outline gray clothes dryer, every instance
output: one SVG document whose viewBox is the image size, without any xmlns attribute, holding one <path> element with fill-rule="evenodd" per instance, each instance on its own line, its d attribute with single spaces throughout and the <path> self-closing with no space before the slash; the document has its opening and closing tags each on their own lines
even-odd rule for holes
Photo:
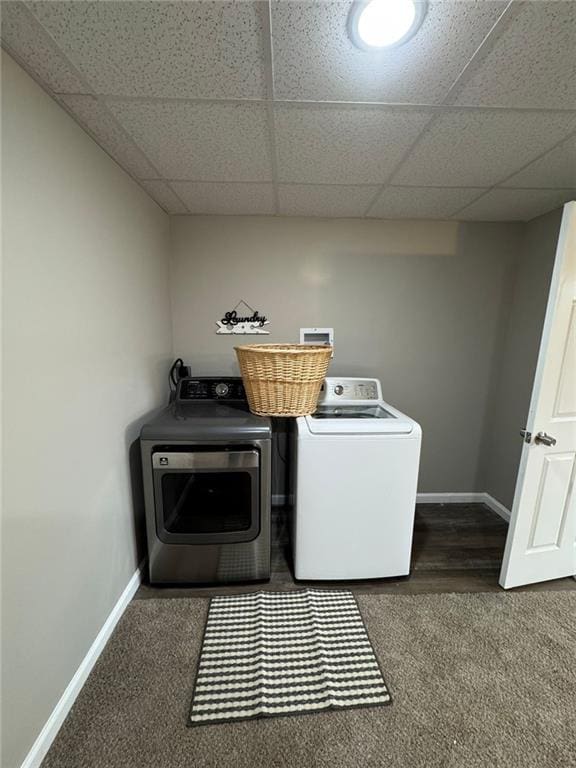
<svg viewBox="0 0 576 768">
<path fill-rule="evenodd" d="M 241 378 L 193 378 L 179 381 L 174 401 L 141 429 L 140 440 L 142 456 L 150 582 L 154 584 L 169 583 L 201 584 L 267 580 L 270 576 L 271 439 L 272 429 L 270 420 L 249 413 Z"/>
</svg>

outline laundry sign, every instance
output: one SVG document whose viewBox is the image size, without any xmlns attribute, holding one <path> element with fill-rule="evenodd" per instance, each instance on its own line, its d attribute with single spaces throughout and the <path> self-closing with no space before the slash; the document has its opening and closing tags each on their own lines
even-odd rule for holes
<svg viewBox="0 0 576 768">
<path fill-rule="evenodd" d="M 225 312 L 221 320 L 217 321 L 217 334 L 235 334 L 254 335 L 269 334 L 270 332 L 264 328 L 270 322 L 266 316 L 261 315 L 259 311 L 252 308 L 242 299 L 232 310 Z"/>
</svg>

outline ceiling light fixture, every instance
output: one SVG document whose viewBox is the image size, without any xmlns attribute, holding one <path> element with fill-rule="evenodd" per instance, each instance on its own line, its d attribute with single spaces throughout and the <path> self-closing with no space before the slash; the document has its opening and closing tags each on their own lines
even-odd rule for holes
<svg viewBox="0 0 576 768">
<path fill-rule="evenodd" d="M 421 25 L 427 10 L 427 2 L 423 0 L 355 0 L 350 10 L 348 21 L 348 29 L 351 40 L 358 48 L 368 51 L 372 51 L 401 45 L 413 36 Z"/>
</svg>

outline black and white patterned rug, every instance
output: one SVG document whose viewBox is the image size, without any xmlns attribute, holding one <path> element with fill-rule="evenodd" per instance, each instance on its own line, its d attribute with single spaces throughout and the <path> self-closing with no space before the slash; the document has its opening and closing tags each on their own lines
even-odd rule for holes
<svg viewBox="0 0 576 768">
<path fill-rule="evenodd" d="M 354 596 L 349 590 L 306 590 L 289 592 L 261 592 L 213 598 L 210 605 L 191 706 L 190 725 L 197 725 L 282 715 L 309 713 L 328 709 L 388 705 L 391 700 Z"/>
</svg>

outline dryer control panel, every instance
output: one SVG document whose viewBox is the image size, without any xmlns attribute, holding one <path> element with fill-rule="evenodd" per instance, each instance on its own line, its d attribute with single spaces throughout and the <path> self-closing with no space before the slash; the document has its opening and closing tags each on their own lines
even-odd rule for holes
<svg viewBox="0 0 576 768">
<path fill-rule="evenodd" d="M 324 405 L 341 402 L 351 403 L 366 402 L 382 400 L 381 386 L 378 379 L 366 378 L 355 378 L 345 377 L 341 378 L 329 377 L 325 379 L 319 398 L 318 403 Z"/>
<path fill-rule="evenodd" d="M 205 377 L 197 377 L 195 378 L 185 378 L 179 381 L 176 397 L 176 401 L 183 402 L 213 400 L 238 401 L 245 401 L 246 397 L 241 377 L 223 377 L 219 378 Z"/>
</svg>

